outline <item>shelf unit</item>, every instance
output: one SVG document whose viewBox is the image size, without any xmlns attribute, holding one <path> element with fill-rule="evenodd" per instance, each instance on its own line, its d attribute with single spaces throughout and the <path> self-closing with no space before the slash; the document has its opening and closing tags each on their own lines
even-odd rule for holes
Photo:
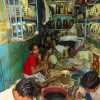
<svg viewBox="0 0 100 100">
<path fill-rule="evenodd" d="M 47 29 L 50 31 L 68 31 L 68 29 Z"/>
<path fill-rule="evenodd" d="M 47 4 L 50 5 L 48 6 L 52 8 L 51 12 L 53 12 L 51 19 L 51 21 L 52 19 L 54 23 L 55 21 L 55 26 L 54 27 L 56 28 L 51 29 L 51 28 L 48 30 L 60 30 L 58 31 L 62 30 L 61 31 L 65 29 L 66 30 L 68 30 L 67 27 L 65 28 L 62 27 L 66 26 L 69 22 L 73 20 L 73 24 L 74 22 L 73 12 L 71 12 L 71 15 L 70 12 L 68 14 L 68 10 L 69 11 L 74 11 L 70 9 L 74 8 L 72 0 L 71 1 L 69 0 L 68 1 L 64 0 L 56 0 L 58 1 L 54 0 L 49 0 L 48 2 L 47 0 Z M 57 24 L 59 24 L 62 28 L 58 29 L 60 28 L 57 28 Z M 73 5 L 69 7 L 70 6 L 67 4 Z M 55 5 L 55 9 L 54 7 Z M 59 19 L 59 23 L 58 21 Z M 64 25 L 65 23 L 66 25 Z"/>
<path fill-rule="evenodd" d="M 86 17 L 86 25 L 90 25 L 87 27 L 85 28 L 87 28 L 88 36 L 87 41 L 88 39 L 91 43 L 96 44 L 94 45 L 100 48 L 100 42 L 99 44 L 100 40 L 99 36 L 100 34 L 100 12 L 99 13 L 98 17 L 97 15 L 96 16 Z M 94 4 L 92 3 L 93 4 L 89 3 L 86 5 L 86 9 L 90 6 L 94 7 L 95 7 L 95 9 L 97 10 L 95 11 L 100 11 L 100 10 L 98 9 L 100 8 L 97 8 L 94 6 L 99 5 L 100 7 L 100 1 L 99 0 L 95 0 L 95 3 Z M 94 12 L 97 14 L 98 12 Z M 93 12 L 93 10 L 90 11 Z M 92 9 L 93 9 L 93 8 L 92 7 Z M 94 26 L 94 24 L 95 24 L 95 25 Z M 96 27 L 95 28 L 95 26 L 96 26 Z"/>
<path fill-rule="evenodd" d="M 25 41 L 33 37 L 34 35 L 34 34 L 36 27 L 36 22 L 37 18 L 36 17 L 36 13 L 33 12 L 36 12 L 36 4 L 35 0 L 34 1 L 33 3 L 33 0 L 31 4 L 31 1 L 28 5 L 27 2 L 24 4 L 23 5 L 23 1 L 18 0 L 17 5 L 15 2 L 17 1 L 13 0 L 11 3 L 11 0 L 7 0 L 7 4 L 6 2 L 7 6 L 9 19 L 11 30 L 12 36 L 12 40 L 19 41 L 21 40 L 22 42 L 22 40 Z"/>
<path fill-rule="evenodd" d="M 61 3 L 69 3 L 73 0 L 48 0 L 48 2 L 47 0 L 48 4 L 52 4 Z"/>
<path fill-rule="evenodd" d="M 98 16 L 91 16 L 90 18 L 89 15 L 90 12 L 88 13 L 89 10 L 89 8 L 93 9 L 93 7 L 95 8 L 96 11 L 99 11 L 99 9 L 94 7 L 94 6 L 99 4 L 100 7 L 100 0 L 94 0 L 94 2 L 93 1 L 92 2 L 86 2 L 85 4 L 82 5 L 82 4 L 81 5 L 79 3 L 77 7 L 82 7 L 83 5 L 84 9 L 85 9 L 85 18 L 84 19 L 77 19 L 77 22 L 75 22 L 80 24 L 85 24 L 84 30 L 85 29 L 85 36 L 87 38 L 88 35 L 89 38 L 91 38 L 91 36 L 89 37 L 89 34 L 91 34 L 91 32 L 89 32 L 90 29 L 89 29 L 89 26 L 88 25 L 90 25 L 90 28 L 92 23 L 94 24 L 94 23 L 100 23 L 100 14 Z M 93 10 L 90 11 L 93 13 Z M 93 40 L 95 40 L 93 39 Z M 98 10 L 97 10 L 98 9 Z M 96 12 L 95 12 L 96 13 Z M 87 14 L 88 13 L 88 14 Z M 78 15 L 78 14 L 77 14 Z M 88 16 L 87 15 L 88 15 Z M 99 26 L 100 27 L 100 26 Z"/>
</svg>

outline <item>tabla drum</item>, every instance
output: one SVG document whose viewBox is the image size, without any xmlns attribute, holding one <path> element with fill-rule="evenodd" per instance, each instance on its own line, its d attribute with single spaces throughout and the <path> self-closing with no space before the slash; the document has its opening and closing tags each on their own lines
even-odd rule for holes
<svg viewBox="0 0 100 100">
<path fill-rule="evenodd" d="M 56 56 L 54 55 L 50 55 L 48 59 L 49 63 L 53 64 L 53 65 L 57 64 L 58 61 Z"/>
</svg>

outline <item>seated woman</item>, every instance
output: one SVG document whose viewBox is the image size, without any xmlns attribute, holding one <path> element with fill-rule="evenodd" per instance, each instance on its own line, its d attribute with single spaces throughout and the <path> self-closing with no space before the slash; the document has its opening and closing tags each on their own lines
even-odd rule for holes
<svg viewBox="0 0 100 100">
<path fill-rule="evenodd" d="M 43 65 L 41 68 L 42 63 L 41 62 L 41 57 L 39 47 L 37 45 L 33 45 L 32 47 L 32 51 L 29 55 L 24 65 L 24 77 L 27 78 L 33 77 L 37 76 L 35 77 L 42 76 L 44 79 L 44 76 L 40 73 L 38 72 L 45 70 L 45 68 Z M 36 74 L 37 74 L 37 75 L 36 76 Z"/>
</svg>

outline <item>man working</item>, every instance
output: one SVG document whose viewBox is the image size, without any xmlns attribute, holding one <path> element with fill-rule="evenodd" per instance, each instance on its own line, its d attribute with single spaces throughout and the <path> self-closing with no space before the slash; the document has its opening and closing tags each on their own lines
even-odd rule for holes
<svg viewBox="0 0 100 100">
<path fill-rule="evenodd" d="M 85 74 L 83 76 L 80 81 L 81 87 L 79 87 L 79 89 L 77 91 L 76 96 L 76 100 L 83 100 L 82 97 L 85 97 L 86 99 L 87 100 L 100 100 L 100 80 L 96 72 L 92 71 L 90 71 Z"/>
<path fill-rule="evenodd" d="M 23 79 L 19 81 L 16 85 L 17 86 L 13 86 L 6 90 L 0 93 L 0 100 L 35 100 L 37 96 L 38 96 L 40 91 L 39 90 L 38 86 L 35 82 L 33 78 L 29 78 L 27 79 Z"/>
</svg>

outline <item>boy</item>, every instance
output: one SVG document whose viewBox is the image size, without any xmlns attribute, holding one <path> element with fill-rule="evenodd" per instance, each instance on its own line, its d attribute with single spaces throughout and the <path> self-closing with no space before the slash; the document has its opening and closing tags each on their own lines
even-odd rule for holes
<svg viewBox="0 0 100 100">
<path fill-rule="evenodd" d="M 38 86 L 32 78 L 27 78 L 29 79 L 23 79 L 18 82 L 15 87 L 13 85 L 12 87 L 8 89 L 3 92 L 0 93 L 0 100 L 36 100 L 34 99 L 38 96 L 39 92 Z"/>
<path fill-rule="evenodd" d="M 100 100 L 100 80 L 96 72 L 92 71 L 90 71 L 85 74 L 83 76 L 80 81 L 80 83 L 82 87 L 79 87 L 79 88 L 76 93 L 76 100 L 82 100 L 82 97 L 85 97 L 86 99 L 87 100 Z"/>
</svg>

